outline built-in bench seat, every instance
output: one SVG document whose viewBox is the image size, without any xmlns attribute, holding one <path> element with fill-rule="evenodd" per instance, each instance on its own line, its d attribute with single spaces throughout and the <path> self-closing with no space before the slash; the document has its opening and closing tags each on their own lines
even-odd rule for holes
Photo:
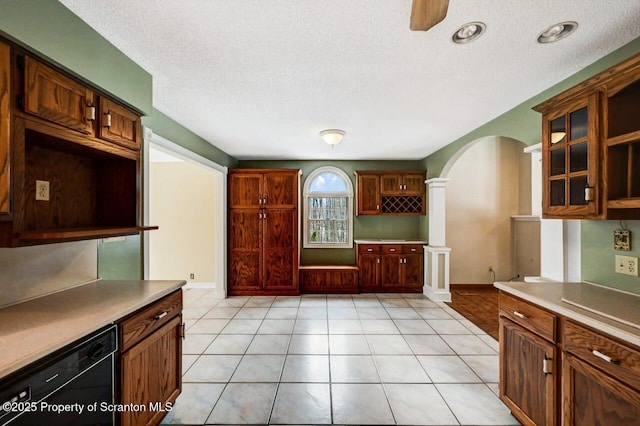
<svg viewBox="0 0 640 426">
<path fill-rule="evenodd" d="M 299 284 L 301 293 L 359 293 L 358 280 L 358 267 L 355 265 L 301 265 L 299 268 Z"/>
</svg>

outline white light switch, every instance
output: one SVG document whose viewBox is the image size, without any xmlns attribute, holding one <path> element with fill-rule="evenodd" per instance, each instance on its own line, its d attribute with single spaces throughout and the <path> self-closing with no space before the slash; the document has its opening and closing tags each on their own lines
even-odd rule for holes
<svg viewBox="0 0 640 426">
<path fill-rule="evenodd" d="M 50 198 L 49 195 L 50 184 L 49 181 L 37 180 L 36 181 L 36 193 L 35 198 L 36 200 L 49 201 Z"/>
</svg>

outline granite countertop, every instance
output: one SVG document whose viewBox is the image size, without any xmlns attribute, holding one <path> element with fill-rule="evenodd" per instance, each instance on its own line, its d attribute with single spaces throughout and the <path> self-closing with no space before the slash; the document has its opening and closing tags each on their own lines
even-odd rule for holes
<svg viewBox="0 0 640 426">
<path fill-rule="evenodd" d="M 0 309 L 0 378 L 5 376 L 115 321 L 182 287 L 186 281 L 98 280 L 90 283 Z"/>
<path fill-rule="evenodd" d="M 416 240 L 394 239 L 359 239 L 354 241 L 355 243 L 360 244 L 416 244 L 427 245 L 429 242 L 422 240 Z"/>
<path fill-rule="evenodd" d="M 640 296 L 590 283 L 570 283 L 558 282 L 536 283 L 510 282 L 497 282 L 493 285 L 499 289 L 522 299 L 526 300 L 551 311 L 577 321 L 637 346 L 640 346 Z"/>
</svg>

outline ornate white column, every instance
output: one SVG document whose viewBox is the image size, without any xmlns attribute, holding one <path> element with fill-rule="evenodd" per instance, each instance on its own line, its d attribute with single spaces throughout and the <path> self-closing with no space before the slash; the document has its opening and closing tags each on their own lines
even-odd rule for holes
<svg viewBox="0 0 640 426">
<path fill-rule="evenodd" d="M 451 249 L 446 247 L 445 230 L 446 225 L 445 204 L 445 187 L 450 178 L 433 178 L 425 182 L 428 186 L 428 216 L 429 244 L 424 247 L 424 282 L 423 293 L 432 300 L 437 301 L 451 301 L 449 274 L 450 267 L 449 262 Z"/>
</svg>

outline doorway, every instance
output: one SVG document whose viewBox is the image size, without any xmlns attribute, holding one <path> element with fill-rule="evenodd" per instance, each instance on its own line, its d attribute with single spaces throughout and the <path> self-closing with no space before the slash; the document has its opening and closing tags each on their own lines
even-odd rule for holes
<svg viewBox="0 0 640 426">
<path fill-rule="evenodd" d="M 186 287 L 211 288 L 216 299 L 226 297 L 226 189 L 227 168 L 219 165 L 153 133 L 150 129 L 145 129 L 144 148 L 144 207 L 145 223 L 159 226 L 158 230 L 145 233 L 144 244 L 144 278 L 155 280 L 169 279 L 187 281 Z"/>
</svg>

